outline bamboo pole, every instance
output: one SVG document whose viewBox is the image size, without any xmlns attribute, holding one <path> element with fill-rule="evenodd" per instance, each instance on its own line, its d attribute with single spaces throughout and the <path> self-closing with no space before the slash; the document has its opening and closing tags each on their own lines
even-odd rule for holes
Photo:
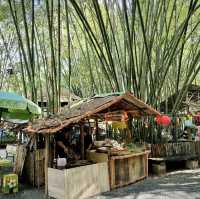
<svg viewBox="0 0 200 199">
<path fill-rule="evenodd" d="M 48 197 L 48 169 L 49 155 L 49 134 L 48 134 L 46 135 L 45 136 L 45 169 L 44 167 L 45 171 L 45 199 L 49 198 Z"/>
</svg>

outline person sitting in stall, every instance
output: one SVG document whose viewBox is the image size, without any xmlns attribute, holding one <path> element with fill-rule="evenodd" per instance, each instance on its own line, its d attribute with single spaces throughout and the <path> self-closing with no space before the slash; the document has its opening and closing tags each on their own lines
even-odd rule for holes
<svg viewBox="0 0 200 199">
<path fill-rule="evenodd" d="M 72 159 L 73 161 L 73 159 L 77 160 L 80 159 L 80 156 L 75 153 L 72 148 L 70 142 L 69 136 L 70 132 L 70 128 L 64 128 L 62 132 L 58 133 L 55 138 L 56 143 L 56 147 L 57 157 L 62 158 Z"/>
<path fill-rule="evenodd" d="M 70 143 L 69 140 L 69 129 L 68 128 L 64 129 L 61 133 L 60 131 L 55 137 L 56 145 L 56 153 L 57 157 L 62 158 L 67 158 L 67 156 L 69 152 Z"/>
</svg>

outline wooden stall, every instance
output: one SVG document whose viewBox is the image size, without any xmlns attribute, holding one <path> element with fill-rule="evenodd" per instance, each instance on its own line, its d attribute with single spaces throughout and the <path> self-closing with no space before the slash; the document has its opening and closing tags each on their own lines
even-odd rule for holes
<svg viewBox="0 0 200 199">
<path fill-rule="evenodd" d="M 80 127 L 81 151 L 82 158 L 84 158 L 83 125 L 92 119 L 96 122 L 96 129 L 98 129 L 98 120 L 105 120 L 106 116 L 112 116 L 116 111 L 126 116 L 128 115 L 132 117 L 136 116 L 159 115 L 160 113 L 132 95 L 129 91 L 126 93 L 115 93 L 97 96 L 91 98 L 71 105 L 70 109 L 67 110 L 53 116 L 35 121 L 26 128 L 25 131 L 32 134 L 36 133 L 45 135 L 46 142 L 45 147 L 45 194 L 58 198 L 72 198 L 79 199 L 88 197 L 105 191 L 132 183 L 148 176 L 148 152 L 144 151 L 140 153 L 132 153 L 114 156 L 103 153 L 99 154 L 95 151 L 87 156 L 87 160 L 93 160 L 93 163 L 83 166 L 61 170 L 51 168 L 52 162 L 49 161 L 49 145 L 50 147 L 49 137 L 54 135 L 64 128 L 70 126 L 77 125 Z M 96 135 L 98 138 L 98 131 Z"/>
</svg>

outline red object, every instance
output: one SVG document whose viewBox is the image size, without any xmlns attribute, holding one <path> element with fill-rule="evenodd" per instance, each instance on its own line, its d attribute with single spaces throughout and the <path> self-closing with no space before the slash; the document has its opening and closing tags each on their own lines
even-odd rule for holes
<svg viewBox="0 0 200 199">
<path fill-rule="evenodd" d="M 157 115 L 155 119 L 156 123 L 159 125 L 163 124 L 162 123 L 162 116 L 161 115 Z"/>
<path fill-rule="evenodd" d="M 171 122 L 171 118 L 169 116 L 165 115 L 164 114 L 161 118 L 161 124 L 164 126 L 168 126 Z"/>
<path fill-rule="evenodd" d="M 110 122 L 110 118 L 108 113 L 105 113 L 104 118 L 105 116 L 105 121 L 107 124 L 109 120 Z"/>
<path fill-rule="evenodd" d="M 200 115 L 195 115 L 194 118 L 195 123 L 196 122 L 200 122 Z"/>
<path fill-rule="evenodd" d="M 123 122 L 128 120 L 128 116 L 127 112 L 124 112 L 121 117 L 121 121 L 123 121 Z"/>
</svg>

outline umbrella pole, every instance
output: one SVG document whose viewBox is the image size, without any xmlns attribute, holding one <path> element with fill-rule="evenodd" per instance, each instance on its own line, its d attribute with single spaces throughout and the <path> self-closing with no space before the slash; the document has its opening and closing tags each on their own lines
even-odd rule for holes
<svg viewBox="0 0 200 199">
<path fill-rule="evenodd" d="M 1 122 L 2 112 L 3 112 L 2 108 L 0 108 L 0 124 Z"/>
</svg>

